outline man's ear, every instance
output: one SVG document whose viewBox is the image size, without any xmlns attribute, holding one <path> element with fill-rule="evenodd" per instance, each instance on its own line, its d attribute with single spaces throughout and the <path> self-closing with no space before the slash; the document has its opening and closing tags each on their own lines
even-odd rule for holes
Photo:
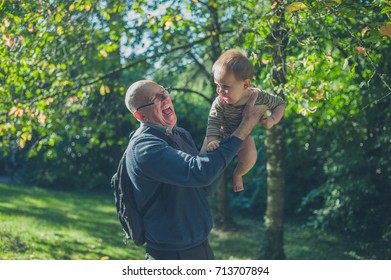
<svg viewBox="0 0 391 280">
<path fill-rule="evenodd" d="M 136 119 L 142 121 L 143 117 L 139 112 L 135 111 L 133 114 Z"/>
</svg>

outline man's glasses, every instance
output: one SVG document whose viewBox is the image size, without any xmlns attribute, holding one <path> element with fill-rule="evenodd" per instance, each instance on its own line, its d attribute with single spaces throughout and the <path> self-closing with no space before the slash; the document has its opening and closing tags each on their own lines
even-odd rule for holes
<svg viewBox="0 0 391 280">
<path fill-rule="evenodd" d="M 138 111 L 138 110 L 155 104 L 159 103 L 167 98 L 169 95 L 168 89 L 163 88 L 163 92 L 160 93 L 155 95 L 154 100 L 153 98 L 152 102 L 142 105 L 136 108 L 136 111 Z"/>
</svg>

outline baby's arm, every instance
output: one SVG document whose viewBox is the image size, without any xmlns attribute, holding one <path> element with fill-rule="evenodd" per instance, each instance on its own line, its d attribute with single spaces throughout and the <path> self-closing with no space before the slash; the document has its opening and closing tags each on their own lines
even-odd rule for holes
<svg viewBox="0 0 391 280">
<path fill-rule="evenodd" d="M 216 150 L 219 146 L 220 141 L 218 140 L 214 140 L 210 142 L 207 146 L 207 150 L 208 152 Z"/>
<path fill-rule="evenodd" d="M 220 140 L 221 142 L 221 137 L 217 136 L 206 136 L 204 140 L 201 148 L 200 153 L 201 154 L 207 151 L 212 151 L 218 148 L 219 146 Z"/>
<path fill-rule="evenodd" d="M 210 152 L 208 151 L 213 151 L 219 147 L 219 142 L 220 144 L 221 138 L 218 136 L 208 136 L 206 142 L 207 140 L 207 151 Z"/>
<path fill-rule="evenodd" d="M 279 122 L 282 118 L 285 112 L 285 104 L 282 104 L 273 109 L 270 116 L 266 116 L 261 120 L 262 126 L 268 129 L 272 128 L 275 125 L 279 123 Z"/>
<path fill-rule="evenodd" d="M 254 89 L 257 90 L 259 94 L 258 105 L 259 103 L 268 106 L 272 114 L 266 115 L 261 119 L 261 122 L 262 126 L 268 129 L 272 128 L 275 125 L 279 123 L 283 116 L 285 112 L 286 103 L 285 102 L 282 98 L 276 95 L 273 95 L 259 89 Z"/>
</svg>

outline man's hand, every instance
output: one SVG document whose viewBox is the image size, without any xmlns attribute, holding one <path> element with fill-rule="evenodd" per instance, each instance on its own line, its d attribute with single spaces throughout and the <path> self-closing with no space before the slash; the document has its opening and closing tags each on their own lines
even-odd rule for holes
<svg viewBox="0 0 391 280">
<path fill-rule="evenodd" d="M 231 134 L 243 140 L 250 134 L 252 130 L 259 122 L 261 118 L 268 109 L 268 106 L 264 105 L 260 105 L 254 106 L 255 103 L 257 98 L 257 93 L 253 92 L 250 97 L 243 112 L 242 117 L 242 121 L 239 126 L 234 132 L 235 133 Z"/>
</svg>

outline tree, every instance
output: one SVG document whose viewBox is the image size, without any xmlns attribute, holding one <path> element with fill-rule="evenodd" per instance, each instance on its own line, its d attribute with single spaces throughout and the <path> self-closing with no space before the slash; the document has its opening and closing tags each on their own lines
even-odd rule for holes
<svg viewBox="0 0 391 280">
<path fill-rule="evenodd" d="M 268 204 L 265 219 L 265 234 L 261 251 L 261 258 L 266 259 L 285 259 L 285 254 L 283 248 L 283 223 L 284 201 L 284 147 L 285 145 L 282 126 L 281 124 L 267 131 L 265 142 L 267 161 Z M 279 88 L 278 94 L 284 96 L 282 89 L 286 83 L 285 70 L 286 49 L 288 40 L 288 34 L 285 22 L 285 14 L 284 12 L 285 6 L 277 4 L 275 8 L 275 15 L 277 19 L 272 25 L 272 31 L 268 38 L 272 50 L 272 81 L 274 88 Z"/>
<path fill-rule="evenodd" d="M 26 178 L 47 186 L 92 188 L 106 185 L 106 179 L 111 173 L 107 164 L 114 161 L 109 151 L 111 146 L 119 144 L 123 146 L 126 141 L 126 134 L 122 133 L 122 141 L 112 130 L 123 130 L 126 122 L 120 119 L 122 114 L 116 119 L 112 112 L 125 112 L 123 102 L 124 86 L 117 81 L 124 72 L 114 71 L 120 67 L 121 60 L 119 56 L 120 38 L 124 30 L 121 23 L 124 3 L 117 1 L 79 1 L 69 2 L 38 1 L 34 3 L 22 3 L 18 1 L 8 1 L 2 7 L 6 18 L 0 27 L 3 39 L 0 51 L 3 58 L 1 62 L 2 98 L 0 136 L 2 140 L 0 148 L 3 155 L 18 153 L 18 172 Z M 82 176 L 93 172 L 95 176 Z M 127 74 L 133 69 L 129 66 Z M 106 162 L 98 160 L 105 158 Z"/>
</svg>

